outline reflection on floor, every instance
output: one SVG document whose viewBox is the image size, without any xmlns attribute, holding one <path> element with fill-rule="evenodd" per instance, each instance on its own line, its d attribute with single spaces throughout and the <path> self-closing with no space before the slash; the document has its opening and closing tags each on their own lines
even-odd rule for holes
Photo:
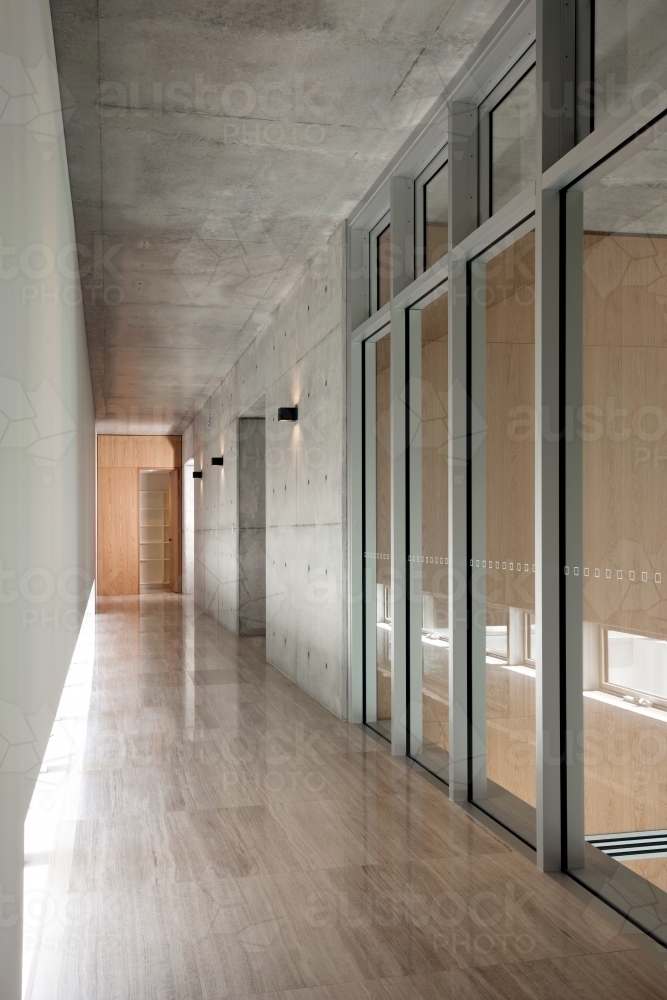
<svg viewBox="0 0 667 1000">
<path fill-rule="evenodd" d="M 667 782 L 664 775 L 667 758 L 667 712 L 626 703 L 621 698 L 598 691 L 587 691 L 584 695 L 585 827 L 587 835 L 634 831 L 667 829 Z M 535 759 L 534 670 L 487 663 L 487 713 L 488 777 L 530 805 L 535 806 Z M 667 857 L 622 862 L 667 892 Z"/>
<path fill-rule="evenodd" d="M 67 872 L 67 878 L 49 886 L 50 899 L 30 1000 L 211 1000 L 268 995 L 286 1000 L 434 1000 L 444 998 L 531 1000 L 661 998 L 667 993 L 666 972 L 520 855 L 512 851 L 356 727 L 340 722 L 265 662 L 262 640 L 235 638 L 206 615 L 195 616 L 190 599 L 162 594 L 100 600 L 88 731 L 76 808 L 68 814 L 70 857 L 65 865 L 54 858 L 54 871 Z"/>
</svg>

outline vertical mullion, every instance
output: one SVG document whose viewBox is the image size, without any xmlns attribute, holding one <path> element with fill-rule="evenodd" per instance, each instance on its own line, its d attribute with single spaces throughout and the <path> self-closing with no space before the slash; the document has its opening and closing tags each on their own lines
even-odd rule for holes
<svg viewBox="0 0 667 1000">
<path fill-rule="evenodd" d="M 563 439 L 563 386 L 565 374 L 562 345 L 566 327 L 563 295 L 564 265 L 560 191 L 542 190 L 542 173 L 569 151 L 575 143 L 576 105 L 575 97 L 576 57 L 576 16 L 573 0 L 537 0 L 537 35 L 536 230 L 535 400 L 536 404 L 535 496 L 536 616 L 536 669 L 537 863 L 544 871 L 560 871 L 564 865 L 564 790 L 570 780 L 577 787 L 576 768 L 583 770 L 583 760 L 566 758 L 566 706 L 564 685 L 567 649 L 564 632 L 565 612 L 563 578 L 564 549 L 565 443 Z"/>
<path fill-rule="evenodd" d="M 408 514 L 407 487 L 406 392 L 407 388 L 406 341 L 407 310 L 392 308 L 390 334 L 391 362 L 391 575 L 392 658 L 391 663 L 391 746 L 393 755 L 407 754 L 408 706 L 407 702 L 408 630 L 407 518 Z"/>
<path fill-rule="evenodd" d="M 364 659 L 367 551 L 364 500 L 365 487 L 364 476 L 365 423 L 364 418 L 364 362 L 365 344 L 352 341 L 349 354 L 348 408 L 349 416 L 347 445 L 348 451 L 348 478 L 349 529 L 348 544 L 349 583 L 349 656 L 348 679 L 348 719 L 354 723 L 364 722 Z"/>
<path fill-rule="evenodd" d="M 376 377 L 376 344 L 368 341 L 363 346 L 365 354 L 364 365 L 364 492 L 365 508 L 364 512 L 365 532 L 365 591 L 364 595 L 365 641 L 364 657 L 365 689 L 364 722 L 377 722 L 377 523 L 376 505 L 377 493 L 376 471 L 377 427 L 376 398 L 377 394 Z"/>
<path fill-rule="evenodd" d="M 471 545 L 470 552 L 471 568 L 470 621 L 471 723 L 470 754 L 472 795 L 474 799 L 486 798 L 486 757 L 487 751 L 486 728 L 486 571 L 486 507 L 487 503 L 486 470 L 486 265 L 477 260 L 470 267 L 470 331 L 469 376 L 470 414 L 468 430 L 470 451 L 468 472 L 470 479 L 470 503 L 469 508 Z"/>
<path fill-rule="evenodd" d="M 582 756 L 584 747 L 583 662 L 583 448 L 580 417 L 583 398 L 583 192 L 571 191 L 564 195 L 564 274 L 565 290 L 564 373 L 563 397 L 565 405 L 567 436 L 564 442 L 563 470 L 564 480 L 562 513 L 564 534 L 564 564 L 573 568 L 568 575 L 561 578 L 564 589 L 564 630 L 563 696 L 564 708 L 563 726 L 566 735 L 562 777 L 564 833 L 564 850 L 563 867 L 571 869 L 584 868 L 584 780 Z"/>
<path fill-rule="evenodd" d="M 468 800 L 469 778 L 468 617 L 468 441 L 467 412 L 468 408 L 467 281 L 467 264 L 465 258 L 449 252 L 448 418 L 449 442 L 448 495 L 449 499 L 448 539 L 449 557 L 449 797 L 459 802 Z"/>
<path fill-rule="evenodd" d="M 422 583 L 423 571 L 420 559 L 422 555 L 422 474 L 423 463 L 422 442 L 422 357 L 421 310 L 412 308 L 408 315 L 408 374 L 409 392 L 408 425 L 409 531 L 408 545 L 409 611 L 409 718 L 410 722 L 409 753 L 414 755 L 422 752 L 423 741 L 422 722 L 422 633 L 423 611 Z"/>
<path fill-rule="evenodd" d="M 448 341 L 448 417 L 450 453 L 448 479 L 449 516 L 448 531 L 449 565 L 449 796 L 456 801 L 467 801 L 470 793 L 471 759 L 471 692 L 469 682 L 469 600 L 470 590 L 469 563 L 469 490 L 468 303 L 468 269 L 465 255 L 460 256 L 452 249 L 449 254 Z M 453 102 L 450 106 L 448 137 L 449 187 L 449 246 L 455 248 L 477 227 L 479 219 L 478 108 L 465 102 Z"/>
<path fill-rule="evenodd" d="M 561 850 L 561 714 L 564 707 L 561 703 L 561 595 L 561 527 L 560 523 L 561 479 L 561 458 L 560 255 L 560 192 L 544 191 L 538 196 L 536 219 L 536 306 L 535 373 L 536 426 L 535 539 L 536 569 L 535 592 L 537 649 L 536 658 L 536 715 L 537 863 L 544 871 L 559 871 L 562 865 Z"/>
</svg>

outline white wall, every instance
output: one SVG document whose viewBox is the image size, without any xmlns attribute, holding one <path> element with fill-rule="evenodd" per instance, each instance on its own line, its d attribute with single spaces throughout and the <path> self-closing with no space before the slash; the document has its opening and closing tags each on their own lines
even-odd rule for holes
<svg viewBox="0 0 667 1000">
<path fill-rule="evenodd" d="M 347 673 L 345 417 L 344 227 L 340 226 L 310 264 L 300 279 L 194 420 L 192 449 L 196 467 L 205 469 L 202 483 L 195 483 L 195 602 L 228 628 L 238 634 L 238 418 L 265 397 L 266 452 L 267 658 L 339 717 L 345 717 L 347 702 Z M 299 405 L 298 424 L 277 424 L 277 406 Z M 225 452 L 223 469 L 210 467 L 211 455 Z"/>
<path fill-rule="evenodd" d="M 0 649 L 0 897 L 3 909 L 0 924 L 0 959 L 2 1000 L 17 1000 L 21 995 L 22 928 L 19 913 L 23 874 L 23 823 L 50 732 L 94 576 L 94 515 L 95 459 L 94 417 L 66 158 L 48 0 L 4 0 L 0 6 L 0 220 L 0 427 Z"/>
</svg>

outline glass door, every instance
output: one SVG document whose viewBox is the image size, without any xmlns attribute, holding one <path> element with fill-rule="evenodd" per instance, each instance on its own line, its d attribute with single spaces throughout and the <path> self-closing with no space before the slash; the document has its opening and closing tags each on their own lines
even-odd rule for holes
<svg viewBox="0 0 667 1000">
<path fill-rule="evenodd" d="M 390 422 L 391 379 L 390 336 L 387 329 L 381 336 L 364 344 L 364 496 L 365 650 L 365 691 L 364 702 L 366 723 L 387 739 L 391 739 L 392 663 L 391 579 L 391 445 Z"/>
<path fill-rule="evenodd" d="M 503 242 L 472 262 L 469 273 L 471 310 L 470 351 L 470 490 L 469 503 L 471 532 L 470 591 L 472 710 L 472 798 L 479 806 L 533 846 L 535 838 L 536 777 L 535 665 L 532 654 L 535 567 L 534 562 L 535 524 L 534 502 L 535 466 L 534 386 L 535 382 L 535 235 L 533 229 Z"/>
<path fill-rule="evenodd" d="M 579 303 L 579 329 L 568 330 L 568 383 L 575 413 L 581 417 L 569 448 L 572 489 L 578 499 L 567 515 L 567 559 L 563 570 L 570 614 L 568 624 L 582 660 L 568 663 L 568 679 L 577 677 L 579 708 L 583 697 L 583 832 L 587 841 L 580 877 L 667 942 L 667 503 L 667 175 L 667 143 L 664 132 L 632 155 L 625 153 L 568 193 L 568 246 L 574 247 L 578 268 L 569 270 L 568 298 Z"/>
<path fill-rule="evenodd" d="M 142 589 L 164 589 L 170 584 L 171 574 L 171 541 L 170 496 L 171 492 L 169 471 L 140 470 L 140 519 L 139 523 L 140 537 L 140 585 Z"/>
<path fill-rule="evenodd" d="M 444 780 L 448 780 L 449 716 L 448 538 L 448 295 L 440 290 L 436 297 L 430 296 L 428 303 L 410 311 L 408 401 L 410 446 L 408 472 L 409 494 L 409 671 L 409 753 L 423 766 Z"/>
</svg>

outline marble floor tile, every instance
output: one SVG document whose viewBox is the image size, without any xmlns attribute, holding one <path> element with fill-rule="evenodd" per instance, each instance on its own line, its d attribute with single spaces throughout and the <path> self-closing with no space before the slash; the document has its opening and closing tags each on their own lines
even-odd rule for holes
<svg viewBox="0 0 667 1000">
<path fill-rule="evenodd" d="M 361 729 L 338 720 L 266 661 L 264 640 L 240 639 L 194 608 L 190 598 L 163 594 L 99 601 L 93 686 L 77 801 L 67 808 L 67 856 L 60 859 L 51 889 L 51 920 L 45 923 L 26 1000 L 452 1000 L 656 1000 L 667 995 L 666 971 L 470 816 Z"/>
<path fill-rule="evenodd" d="M 57 934 L 44 942 L 38 959 L 31 1000 L 203 1000 L 195 952 L 178 891 L 144 887 L 125 891 L 73 894 L 59 901 L 58 914 L 63 923 Z"/>
</svg>

